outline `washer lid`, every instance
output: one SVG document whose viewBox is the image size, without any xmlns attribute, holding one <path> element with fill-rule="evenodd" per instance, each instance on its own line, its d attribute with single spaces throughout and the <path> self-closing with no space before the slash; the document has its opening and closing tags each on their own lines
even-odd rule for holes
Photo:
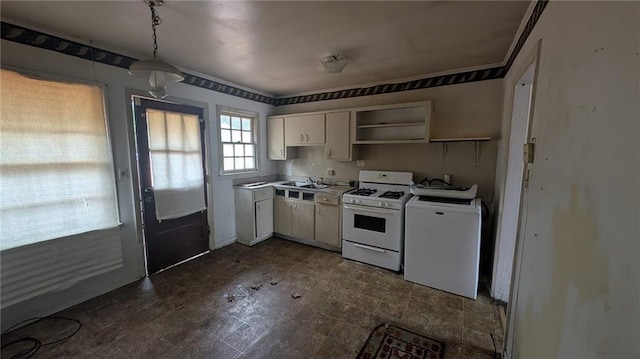
<svg viewBox="0 0 640 359">
<path fill-rule="evenodd" d="M 429 202 L 434 203 L 453 204 L 469 206 L 472 206 L 472 202 L 474 202 L 474 199 L 449 198 L 445 197 L 423 196 L 418 196 L 418 201 Z"/>
<path fill-rule="evenodd" d="M 446 186 L 425 186 L 417 185 L 410 188 L 411 193 L 417 196 L 423 196 L 447 198 L 471 199 L 475 198 L 477 193 L 477 184 L 472 185 L 474 186 L 468 188 L 464 187 Z"/>
</svg>

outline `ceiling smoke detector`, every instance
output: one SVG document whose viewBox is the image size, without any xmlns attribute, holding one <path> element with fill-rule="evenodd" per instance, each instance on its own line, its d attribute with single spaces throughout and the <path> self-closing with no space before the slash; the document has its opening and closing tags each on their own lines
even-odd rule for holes
<svg viewBox="0 0 640 359">
<path fill-rule="evenodd" d="M 331 73 L 341 73 L 348 63 L 348 59 L 346 56 L 338 55 L 331 55 L 321 58 L 320 63 L 325 71 Z"/>
</svg>

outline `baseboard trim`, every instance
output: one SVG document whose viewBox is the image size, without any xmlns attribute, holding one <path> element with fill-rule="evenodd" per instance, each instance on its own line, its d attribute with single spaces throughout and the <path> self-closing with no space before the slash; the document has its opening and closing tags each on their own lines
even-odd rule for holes
<svg viewBox="0 0 640 359">
<path fill-rule="evenodd" d="M 218 249 L 232 244 L 236 242 L 238 237 L 234 236 L 230 238 L 223 241 L 219 243 L 215 242 L 213 243 L 215 244 L 213 250 Z"/>
</svg>

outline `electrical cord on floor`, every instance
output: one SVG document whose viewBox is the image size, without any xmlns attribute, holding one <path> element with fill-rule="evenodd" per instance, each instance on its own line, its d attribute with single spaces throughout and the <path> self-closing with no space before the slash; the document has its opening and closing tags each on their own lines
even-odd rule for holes
<svg viewBox="0 0 640 359">
<path fill-rule="evenodd" d="M 43 320 L 50 319 L 69 321 L 77 324 L 79 326 L 72 333 L 62 338 L 52 341 L 44 343 L 38 339 L 30 336 L 20 338 L 12 341 L 1 346 L 0 350 L 4 350 L 9 347 L 24 342 L 30 342 L 34 345 L 30 347 L 22 350 L 11 356 L 9 359 L 24 359 L 32 357 L 34 355 L 43 347 L 61 343 L 66 341 L 78 333 L 82 326 L 82 322 L 79 320 L 71 318 L 55 316 L 51 316 L 47 317 L 37 317 L 28 319 L 20 322 L 12 326 L 2 333 L 3 335 L 10 331 L 10 330 L 28 322 L 24 327 L 34 324 Z"/>
</svg>

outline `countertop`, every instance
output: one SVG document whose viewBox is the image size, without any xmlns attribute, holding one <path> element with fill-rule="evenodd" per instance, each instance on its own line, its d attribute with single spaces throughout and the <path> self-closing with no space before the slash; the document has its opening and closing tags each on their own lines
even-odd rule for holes
<svg viewBox="0 0 640 359">
<path fill-rule="evenodd" d="M 263 184 L 251 186 L 241 185 L 236 185 L 235 187 L 240 189 L 253 190 L 269 187 L 280 187 L 290 189 L 294 189 L 303 191 L 312 192 L 330 193 L 341 196 L 344 193 L 355 188 L 347 185 L 328 185 L 329 187 L 321 189 L 302 188 L 290 186 L 282 185 L 285 183 L 292 182 L 289 180 L 283 180 L 281 181 L 267 182 Z"/>
</svg>

